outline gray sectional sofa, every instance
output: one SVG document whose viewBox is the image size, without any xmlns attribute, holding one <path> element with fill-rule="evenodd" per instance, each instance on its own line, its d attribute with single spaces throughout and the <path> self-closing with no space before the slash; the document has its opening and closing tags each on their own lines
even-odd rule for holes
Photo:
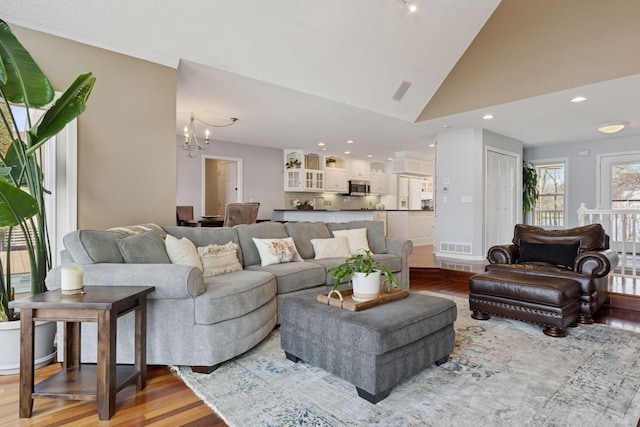
<svg viewBox="0 0 640 427">
<path fill-rule="evenodd" d="M 332 281 L 325 270 L 342 262 L 345 257 L 316 259 L 311 240 L 331 238 L 333 231 L 365 228 L 369 246 L 376 259 L 391 269 L 397 277 L 399 288 L 409 289 L 409 274 L 408 259 L 413 247 L 411 240 L 385 237 L 382 223 L 377 221 L 355 221 L 346 223 L 296 222 L 287 223 L 269 222 L 218 228 L 200 228 L 168 226 L 138 233 L 125 228 L 106 231 L 78 230 L 65 236 L 61 265 L 51 270 L 46 279 L 48 289 L 60 288 L 60 269 L 67 265 L 80 265 L 84 270 L 84 285 L 153 285 L 156 289 L 148 298 L 147 360 L 149 364 L 191 366 L 201 372 L 209 372 L 221 363 L 245 352 L 263 340 L 278 323 L 277 313 L 280 301 L 288 295 L 325 292 Z M 162 244 L 165 233 L 178 238 L 186 237 L 197 246 L 224 245 L 231 241 L 240 245 L 237 254 L 243 270 L 204 278 L 200 268 L 170 263 L 169 257 L 163 258 Z M 291 262 L 262 266 L 260 255 L 252 238 L 283 238 L 292 237 L 303 262 Z M 118 363 L 132 363 L 134 352 L 132 313 L 118 319 L 117 357 Z M 94 324 L 82 324 L 82 362 L 95 362 L 97 334 Z M 62 330 L 60 326 L 58 340 L 62 340 Z"/>
</svg>

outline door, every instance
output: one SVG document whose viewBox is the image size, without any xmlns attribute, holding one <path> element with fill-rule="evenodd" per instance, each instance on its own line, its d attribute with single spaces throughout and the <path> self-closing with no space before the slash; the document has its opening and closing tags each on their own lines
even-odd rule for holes
<svg viewBox="0 0 640 427">
<path fill-rule="evenodd" d="M 206 158 L 204 169 L 205 176 L 204 181 L 203 196 L 204 200 L 203 203 L 204 209 L 202 214 L 206 216 L 220 215 L 224 215 L 226 203 L 236 202 L 240 200 L 239 182 L 239 162 L 235 160 L 210 158 Z M 198 212 L 194 212 L 197 217 Z"/>
<path fill-rule="evenodd" d="M 509 243 L 512 239 L 517 219 L 517 197 L 519 193 L 517 189 L 517 176 L 518 158 L 514 155 L 487 150 L 486 173 L 485 200 L 485 251 L 493 245 Z"/>
<path fill-rule="evenodd" d="M 218 176 L 219 178 L 218 185 L 219 191 L 218 206 L 218 210 L 217 214 L 221 215 L 225 215 L 225 208 L 227 203 L 236 203 L 237 199 L 236 162 L 224 161 L 219 164 Z"/>
</svg>

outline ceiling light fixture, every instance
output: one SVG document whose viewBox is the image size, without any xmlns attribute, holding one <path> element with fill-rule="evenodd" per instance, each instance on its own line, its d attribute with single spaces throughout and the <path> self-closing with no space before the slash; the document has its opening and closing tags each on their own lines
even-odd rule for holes
<svg viewBox="0 0 640 427">
<path fill-rule="evenodd" d="M 417 11 L 417 6 L 416 1 L 406 0 L 401 0 L 409 11 L 409 12 L 414 13 Z"/>
<path fill-rule="evenodd" d="M 598 126 L 597 130 L 603 133 L 612 134 L 612 133 L 616 133 L 620 131 L 626 127 L 629 123 L 625 121 L 617 121 L 615 122 L 609 122 L 601 124 Z"/>
<path fill-rule="evenodd" d="M 230 123 L 220 125 L 216 125 L 204 122 L 204 121 L 198 118 L 192 113 L 190 113 L 188 125 L 184 127 L 184 134 L 185 140 L 182 145 L 182 149 L 184 150 L 187 157 L 193 158 L 197 156 L 202 149 L 206 148 L 210 142 L 210 133 L 209 129 L 205 129 L 205 134 L 204 143 L 201 143 L 198 139 L 196 132 L 195 125 L 196 120 L 206 126 L 215 128 L 231 126 L 237 122 L 238 118 L 230 118 Z"/>
<path fill-rule="evenodd" d="M 491 114 L 486 114 L 482 116 L 482 119 L 485 120 L 489 120 L 494 118 L 495 117 Z"/>
<path fill-rule="evenodd" d="M 348 144 L 352 144 L 355 142 L 353 140 L 349 140 L 345 142 Z"/>
<path fill-rule="evenodd" d="M 345 151 L 344 154 L 351 154 L 351 152 L 349 151 Z"/>
<path fill-rule="evenodd" d="M 570 100 L 570 102 L 575 103 L 579 103 L 583 102 L 587 100 L 587 98 L 582 96 L 576 96 Z"/>
<path fill-rule="evenodd" d="M 325 143 L 324 142 L 320 142 L 319 141 L 318 146 L 325 146 Z"/>
</svg>

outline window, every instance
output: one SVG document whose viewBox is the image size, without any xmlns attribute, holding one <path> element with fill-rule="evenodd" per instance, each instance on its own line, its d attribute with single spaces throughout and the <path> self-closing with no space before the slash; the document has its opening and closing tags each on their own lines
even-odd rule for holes
<svg viewBox="0 0 640 427">
<path fill-rule="evenodd" d="M 628 161 L 624 162 L 611 164 L 611 209 L 640 209 L 640 161 Z"/>
<path fill-rule="evenodd" d="M 557 162 L 559 163 L 535 165 L 538 176 L 538 184 L 539 198 L 534 209 L 534 225 L 545 227 L 565 227 L 565 162 Z"/>
</svg>

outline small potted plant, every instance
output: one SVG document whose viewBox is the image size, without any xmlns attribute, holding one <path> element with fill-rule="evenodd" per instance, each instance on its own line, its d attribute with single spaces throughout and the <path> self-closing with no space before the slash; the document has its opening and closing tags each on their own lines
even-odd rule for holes
<svg viewBox="0 0 640 427">
<path fill-rule="evenodd" d="M 335 291 L 337 288 L 345 279 L 350 280 L 353 288 L 353 299 L 357 301 L 365 301 L 371 299 L 375 299 L 380 292 L 382 275 L 384 275 L 387 286 L 387 292 L 390 292 L 392 288 L 396 287 L 396 279 L 391 270 L 375 260 L 372 255 L 371 251 L 366 250 L 362 253 L 357 254 L 347 258 L 343 263 L 329 269 L 327 273 L 336 280 L 331 291 Z"/>
<path fill-rule="evenodd" d="M 336 158 L 332 157 L 328 157 L 325 159 L 325 163 L 327 167 L 335 167 L 337 162 Z"/>
<path fill-rule="evenodd" d="M 301 167 L 301 161 L 295 158 L 290 158 L 288 162 L 285 165 L 286 169 L 299 168 Z"/>
</svg>

